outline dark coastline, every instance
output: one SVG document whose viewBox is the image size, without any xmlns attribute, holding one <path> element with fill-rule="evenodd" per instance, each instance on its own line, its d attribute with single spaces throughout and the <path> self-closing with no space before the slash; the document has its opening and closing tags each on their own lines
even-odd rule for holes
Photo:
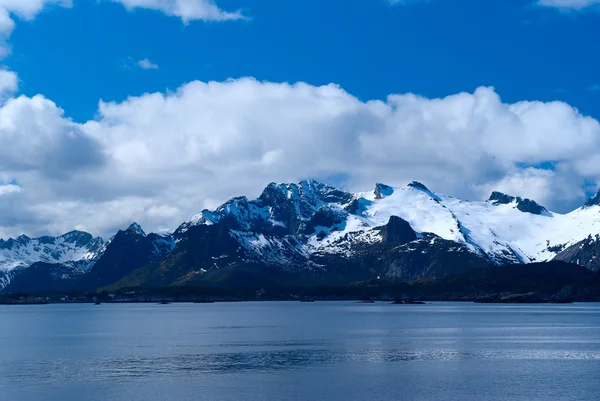
<svg viewBox="0 0 600 401">
<path fill-rule="evenodd" d="M 396 282 L 379 279 L 332 285 L 301 285 L 293 286 L 268 283 L 257 283 L 242 285 L 198 285 L 158 287 L 133 287 L 114 290 L 80 291 L 52 291 L 32 293 L 0 293 L 0 304 L 86 303 L 131 303 L 190 302 L 201 303 L 254 301 L 258 300 L 277 301 L 384 301 L 389 302 L 410 300 L 423 302 L 444 301 L 462 302 L 518 304 L 589 302 L 600 302 L 600 273 L 591 271 L 579 266 L 559 262 L 472 269 L 460 275 L 439 279 L 423 279 L 410 282 Z"/>
</svg>

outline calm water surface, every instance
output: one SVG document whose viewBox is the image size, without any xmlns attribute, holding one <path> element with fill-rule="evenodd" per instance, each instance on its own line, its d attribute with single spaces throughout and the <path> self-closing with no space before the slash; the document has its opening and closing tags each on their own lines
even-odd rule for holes
<svg viewBox="0 0 600 401">
<path fill-rule="evenodd" d="M 57 400 L 63 401 L 152 400 L 459 400 L 600 400 L 600 304 L 514 306 L 438 303 L 427 305 L 406 305 L 338 303 L 266 303 L 182 304 L 0 306 L 0 400 L 20 401 Z"/>
</svg>

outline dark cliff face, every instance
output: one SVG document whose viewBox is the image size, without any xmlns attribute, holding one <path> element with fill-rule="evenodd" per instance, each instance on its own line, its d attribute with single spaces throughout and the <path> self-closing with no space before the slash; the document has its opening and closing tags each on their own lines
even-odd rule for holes
<svg viewBox="0 0 600 401">
<path fill-rule="evenodd" d="M 394 246 L 402 245 L 417 239 L 417 235 L 408 222 L 401 218 L 396 216 L 391 216 L 387 225 L 381 228 L 380 231 L 385 245 Z"/>
<path fill-rule="evenodd" d="M 185 285 L 202 282 L 212 271 L 221 269 L 229 266 L 243 264 L 246 256 L 244 250 L 237 241 L 233 238 L 227 225 L 222 223 L 207 225 L 199 225 L 191 227 L 183 233 L 173 251 L 160 260 L 149 261 L 141 268 L 111 283 L 114 288 L 143 286 L 144 287 L 165 287 L 171 285 Z"/>
<path fill-rule="evenodd" d="M 600 271 L 600 237 L 598 234 L 594 236 L 590 236 L 584 240 L 577 243 L 559 252 L 555 258 L 555 260 L 562 261 L 583 266 L 592 271 Z"/>
<path fill-rule="evenodd" d="M 534 201 L 526 198 L 516 197 L 505 194 L 500 192 L 494 191 L 491 195 L 488 201 L 495 205 L 517 203 L 517 209 L 525 213 L 529 213 L 537 215 L 540 215 L 544 213 L 547 213 L 547 209 Z"/>
<path fill-rule="evenodd" d="M 173 244 L 172 238 L 160 236 L 156 234 L 146 235 L 135 222 L 127 230 L 118 232 L 107 246 L 104 253 L 85 277 L 76 285 L 76 289 L 87 290 L 94 290 L 113 283 L 142 267 L 163 258 L 172 250 Z"/>
<path fill-rule="evenodd" d="M 451 241 L 445 240 L 433 234 L 424 234 L 422 238 L 409 242 L 398 247 L 387 251 L 382 258 L 380 276 L 385 279 L 400 282 L 408 282 L 425 278 L 438 279 L 449 277 L 462 273 L 474 267 L 484 267 L 493 265 L 490 261 L 473 253 L 464 245 Z"/>
</svg>

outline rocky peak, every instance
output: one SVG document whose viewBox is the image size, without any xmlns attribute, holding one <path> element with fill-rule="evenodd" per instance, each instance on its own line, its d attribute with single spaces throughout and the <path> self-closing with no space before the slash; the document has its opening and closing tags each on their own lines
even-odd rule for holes
<svg viewBox="0 0 600 401">
<path fill-rule="evenodd" d="M 267 201 L 277 199 L 281 199 L 298 200 L 307 203 L 315 204 L 316 202 L 335 203 L 347 203 L 352 199 L 352 195 L 323 183 L 312 179 L 310 180 L 303 180 L 296 184 L 292 183 L 282 183 L 284 184 L 271 183 L 267 186 L 259 198 Z"/>
<path fill-rule="evenodd" d="M 129 226 L 125 232 L 129 234 L 130 234 L 140 235 L 144 237 L 147 235 L 146 234 L 138 223 L 134 222 Z"/>
<path fill-rule="evenodd" d="M 494 203 L 495 205 L 504 204 L 508 204 L 512 203 L 516 201 L 516 198 L 514 197 L 498 191 L 493 191 L 488 200 L 490 202 Z"/>
<path fill-rule="evenodd" d="M 79 246 L 85 245 L 93 241 L 94 239 L 92 235 L 86 232 L 85 232 L 75 230 L 68 233 L 61 235 L 59 238 L 68 243 L 73 243 Z M 50 239 L 53 237 L 49 237 Z"/>
<path fill-rule="evenodd" d="M 585 208 L 588 208 L 593 206 L 600 205 L 600 189 L 596 194 L 587 201 L 584 205 Z"/>
<path fill-rule="evenodd" d="M 417 181 L 413 181 L 406 186 L 409 188 L 411 188 L 424 193 L 430 197 L 430 198 L 436 202 L 441 202 L 441 199 L 437 195 L 432 192 L 423 184 Z"/>
<path fill-rule="evenodd" d="M 431 192 L 425 185 L 417 181 L 413 181 L 407 185 L 409 187 L 423 191 L 427 192 Z"/>
<path fill-rule="evenodd" d="M 488 200 L 490 202 L 495 206 L 503 204 L 509 205 L 508 204 L 517 203 L 517 209 L 525 213 L 529 213 L 539 215 L 547 211 L 547 209 L 531 199 L 511 196 L 498 191 L 494 191 Z"/>
<path fill-rule="evenodd" d="M 304 220 L 310 219 L 317 210 L 325 204 L 331 203 L 346 204 L 353 199 L 353 195 L 337 189 L 317 181 L 313 180 L 305 180 L 295 184 L 278 184 L 272 183 L 264 190 L 259 199 L 266 205 L 272 208 L 276 220 L 285 221 L 293 214 L 295 219 Z"/>
<path fill-rule="evenodd" d="M 9 250 L 14 248 L 15 247 L 20 247 L 25 246 L 29 243 L 30 243 L 32 239 L 25 235 L 21 235 L 16 238 L 9 238 L 7 241 L 0 239 L 0 249 L 7 249 Z"/>
<path fill-rule="evenodd" d="M 394 190 L 393 188 L 387 185 L 379 183 L 377 183 L 375 189 L 375 199 L 382 199 L 393 194 Z"/>
</svg>

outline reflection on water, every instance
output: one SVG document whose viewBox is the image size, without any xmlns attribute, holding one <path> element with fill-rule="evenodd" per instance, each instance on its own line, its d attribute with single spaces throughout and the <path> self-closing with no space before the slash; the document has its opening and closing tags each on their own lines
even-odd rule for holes
<svg viewBox="0 0 600 401">
<path fill-rule="evenodd" d="M 65 376 L 79 380 L 92 380 L 120 378 L 143 377 L 205 373 L 240 373 L 250 371 L 273 371 L 285 369 L 294 369 L 317 365 L 359 363 L 395 363 L 415 361 L 465 361 L 490 360 L 585 360 L 600 361 L 600 352 L 537 350 L 505 351 L 477 351 L 435 350 L 412 351 L 387 349 L 348 351 L 336 350 L 297 349 L 285 351 L 240 352 L 181 355 L 166 357 L 137 357 L 103 358 L 82 361 L 56 360 L 25 364 L 16 363 L 3 375 L 6 380 L 19 380 L 34 376 L 38 382 L 62 381 Z"/>
<path fill-rule="evenodd" d="M 110 393 L 111 399 L 143 400 L 193 397 L 199 385 L 208 399 L 273 399 L 300 398 L 321 399 L 331 392 L 327 399 L 368 399 L 375 394 L 388 398 L 405 388 L 412 388 L 406 399 L 522 399 L 541 398 L 544 393 L 557 399 L 594 399 L 600 387 L 592 377 L 600 377 L 600 306 L 595 304 L 526 307 L 438 304 L 407 308 L 381 304 L 357 306 L 349 303 L 328 303 L 305 305 L 298 303 L 252 303 L 228 305 L 173 305 L 166 308 L 130 305 L 107 305 L 103 308 L 68 305 L 29 306 L 18 308 L 0 308 L 0 389 L 11 400 L 53 399 L 72 401 L 83 399 L 102 400 Z"/>
</svg>

